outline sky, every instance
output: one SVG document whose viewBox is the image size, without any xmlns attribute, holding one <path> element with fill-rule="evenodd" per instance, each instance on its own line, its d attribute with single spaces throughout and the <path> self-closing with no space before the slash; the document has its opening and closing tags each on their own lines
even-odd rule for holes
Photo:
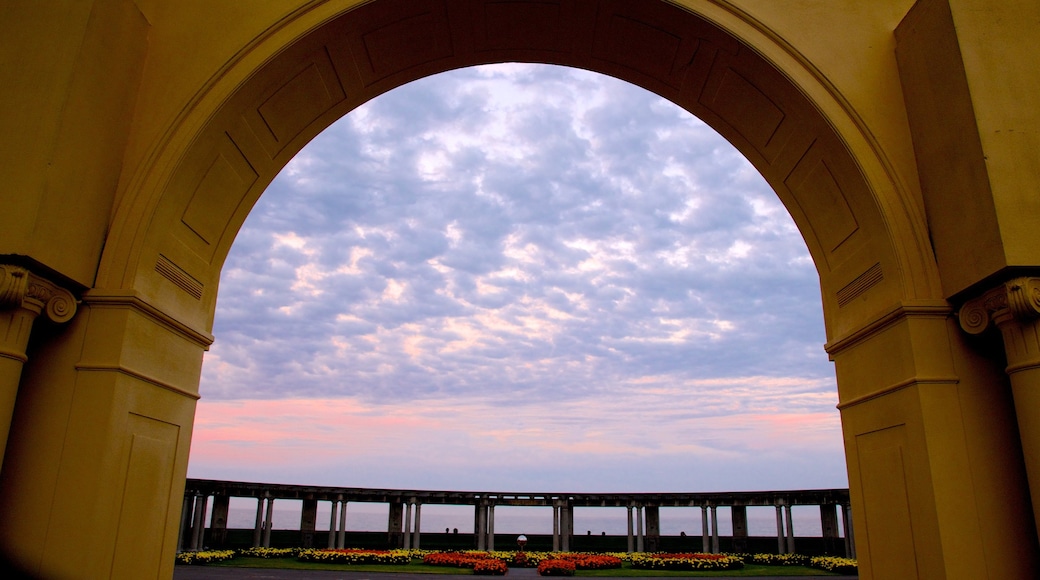
<svg viewBox="0 0 1040 580">
<path fill-rule="evenodd" d="M 188 472 L 188 477 L 333 486 L 514 492 L 683 492 L 847 487 L 833 366 L 826 355 L 818 276 L 803 240 L 782 204 L 754 168 L 709 126 L 667 101 L 625 82 L 586 71 L 541 65 L 509 64 L 462 69 L 413 82 L 370 101 L 325 130 L 290 162 L 262 196 L 239 233 L 222 271 L 214 330 L 216 341 L 205 357 Z"/>
</svg>

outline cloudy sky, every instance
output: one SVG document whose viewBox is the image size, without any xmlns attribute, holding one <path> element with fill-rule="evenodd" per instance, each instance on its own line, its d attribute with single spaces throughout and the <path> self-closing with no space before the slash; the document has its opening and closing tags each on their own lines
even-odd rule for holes
<svg viewBox="0 0 1040 580">
<path fill-rule="evenodd" d="M 189 477 L 343 486 L 501 491 L 713 491 L 846 487 L 833 365 L 827 361 L 817 275 L 801 237 L 775 195 L 740 154 L 698 119 L 640 88 L 584 71 L 531 64 L 460 69 L 401 87 L 350 113 L 309 144 L 268 188 L 241 231 L 223 269 L 212 349 L 206 354 L 189 468 Z"/>
</svg>

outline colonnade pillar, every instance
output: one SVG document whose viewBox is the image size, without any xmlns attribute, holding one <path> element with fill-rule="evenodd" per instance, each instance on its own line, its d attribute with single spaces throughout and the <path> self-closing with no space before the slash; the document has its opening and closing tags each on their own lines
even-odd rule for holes
<svg viewBox="0 0 1040 580">
<path fill-rule="evenodd" d="M 270 498 L 267 498 L 266 515 L 266 519 L 263 536 L 263 547 L 268 548 L 271 546 L 271 534 L 273 526 L 273 511 L 274 497 Z"/>
<path fill-rule="evenodd" d="M 34 321 L 42 313 L 51 322 L 62 323 L 69 321 L 77 311 L 76 301 L 70 292 L 18 266 L 0 264 L 0 466 L 3 462 L 23 367 L 27 359 L 26 350 Z"/>
<path fill-rule="evenodd" d="M 205 517 L 207 509 L 208 495 L 196 495 L 194 503 L 194 508 L 191 540 L 189 550 L 196 551 L 202 549 L 204 541 L 205 525 Z"/>
<path fill-rule="evenodd" d="M 786 549 L 788 553 L 792 554 L 796 553 L 795 546 L 795 541 L 792 516 L 792 508 L 789 504 L 784 506 L 786 519 L 786 526 L 787 544 Z"/>
<path fill-rule="evenodd" d="M 255 520 L 254 531 L 252 541 L 252 547 L 261 547 L 264 522 L 264 505 L 265 499 L 262 497 L 258 497 L 257 500 L 258 501 Z"/>
<path fill-rule="evenodd" d="M 712 542 L 712 553 L 719 554 L 719 538 L 718 531 L 717 510 L 717 506 L 710 506 L 711 518 Z"/>
<path fill-rule="evenodd" d="M 562 551 L 566 552 L 570 550 L 570 540 L 573 533 L 573 506 L 569 505 L 565 500 L 556 500 L 553 504 L 554 516 L 553 531 L 553 551 Z"/>
<path fill-rule="evenodd" d="M 1000 330 L 1007 359 L 1006 372 L 1010 380 L 1012 393 L 1034 517 L 1034 528 L 1040 523 L 1040 277 L 1020 277 L 1009 281 L 964 304 L 959 312 L 960 326 L 970 334 L 982 334 L 992 323 Z"/>
<path fill-rule="evenodd" d="M 309 498 L 302 501 L 300 529 L 301 535 L 301 546 L 305 548 L 314 548 L 314 536 L 316 531 L 317 505 L 317 499 Z"/>
<path fill-rule="evenodd" d="M 227 540 L 227 529 L 230 501 L 230 497 L 226 495 L 215 495 L 213 498 L 213 504 L 210 519 L 210 529 L 211 531 L 210 546 L 217 549 L 221 549 L 225 547 Z"/>
<path fill-rule="evenodd" d="M 340 550 L 346 548 L 346 500 L 339 500 L 339 527 L 336 532 L 336 548 Z"/>
<path fill-rule="evenodd" d="M 403 536 L 403 549 L 411 549 L 411 534 L 412 502 L 405 502 Z"/>
<path fill-rule="evenodd" d="M 487 541 L 487 550 L 492 551 L 495 549 L 494 538 L 495 533 L 494 516 L 495 504 L 488 505 L 488 518 Z"/>
<path fill-rule="evenodd" d="M 487 515 L 485 502 L 479 502 L 476 507 L 475 522 L 475 526 L 474 533 L 476 537 L 476 550 L 486 550 L 486 515 Z"/>
<path fill-rule="evenodd" d="M 643 506 L 636 506 L 637 528 L 637 536 L 636 540 L 637 546 L 637 552 L 641 553 L 645 551 L 644 534 L 644 517 Z"/>
<path fill-rule="evenodd" d="M 709 533 L 709 517 L 708 506 L 701 506 L 702 540 L 702 553 L 710 553 L 711 547 Z"/>
<path fill-rule="evenodd" d="M 747 540 L 748 536 L 747 513 L 746 506 L 731 506 L 732 538 L 732 545 L 730 551 L 738 553 L 747 552 Z"/>
<path fill-rule="evenodd" d="M 327 543 L 328 549 L 345 549 L 345 534 L 347 511 L 347 500 L 338 499 L 336 500 L 331 500 L 331 507 L 329 533 Z"/>
<path fill-rule="evenodd" d="M 633 512 L 633 506 L 627 506 L 627 552 L 632 553 L 634 549 Z"/>
<path fill-rule="evenodd" d="M 560 506 L 554 503 L 553 508 L 553 537 L 552 552 L 560 552 Z"/>
<path fill-rule="evenodd" d="M 848 504 L 842 504 L 841 507 L 844 530 L 845 550 L 846 557 L 852 558 L 856 558 L 856 550 L 854 538 L 854 529 L 851 519 L 852 515 L 850 507 Z"/>
<path fill-rule="evenodd" d="M 186 536 L 192 523 L 192 517 L 194 509 L 194 495 L 185 494 L 182 507 L 180 527 L 179 531 L 177 551 L 180 552 L 186 550 Z"/>
<path fill-rule="evenodd" d="M 824 547 L 825 553 L 829 555 L 837 553 L 838 542 L 837 541 L 838 535 L 837 505 L 833 504 L 824 504 L 819 506 L 820 512 L 822 536 L 824 541 Z"/>
<path fill-rule="evenodd" d="M 415 502 L 414 519 L 414 524 L 412 544 L 411 543 L 413 549 L 420 549 L 420 537 L 421 515 L 421 503 Z"/>
</svg>

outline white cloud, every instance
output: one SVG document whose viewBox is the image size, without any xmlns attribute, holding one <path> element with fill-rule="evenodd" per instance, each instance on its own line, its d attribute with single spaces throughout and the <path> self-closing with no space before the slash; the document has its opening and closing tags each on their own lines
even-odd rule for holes
<svg viewBox="0 0 1040 580">
<path fill-rule="evenodd" d="M 806 415 L 830 437 L 836 424 L 833 370 L 825 356 L 818 283 L 810 258 L 787 212 L 750 165 L 701 122 L 640 88 L 582 71 L 527 64 L 459 70 L 401 87 L 361 107 L 318 137 L 290 163 L 254 208 L 226 261 L 214 332 L 218 338 L 204 364 L 200 412 L 223 401 L 300 400 L 351 401 L 377 415 L 393 409 L 427 409 L 422 424 L 442 430 L 450 417 L 464 425 L 429 438 L 458 437 L 469 445 L 524 437 L 572 457 L 608 448 L 662 458 L 660 466 L 645 464 L 646 473 L 662 474 L 682 456 L 721 461 L 747 455 L 791 415 Z M 506 423 L 468 414 L 510 407 Z M 840 468 L 840 438 L 820 448 Z M 784 466 L 762 466 L 763 476 L 787 482 Z M 350 431 L 368 446 L 372 435 Z M 298 440 L 317 436 L 299 427 Z M 302 423 L 320 430 L 322 419 Z"/>
</svg>

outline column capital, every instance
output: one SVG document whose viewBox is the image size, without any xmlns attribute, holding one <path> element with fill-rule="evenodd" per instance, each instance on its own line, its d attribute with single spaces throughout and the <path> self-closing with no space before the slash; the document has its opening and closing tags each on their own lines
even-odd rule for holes
<svg viewBox="0 0 1040 580">
<path fill-rule="evenodd" d="M 1006 282 L 965 303 L 959 310 L 958 317 L 962 329 L 969 334 L 982 334 L 992 323 L 998 326 L 1007 321 L 1028 322 L 1040 318 L 1040 277 L 1019 277 Z"/>
<path fill-rule="evenodd" d="M 0 264 L 0 309 L 17 308 L 24 308 L 37 314 L 44 313 L 52 322 L 61 323 L 69 321 L 74 315 L 77 309 L 76 300 L 71 292 L 37 275 L 22 267 L 5 264 Z"/>
</svg>

